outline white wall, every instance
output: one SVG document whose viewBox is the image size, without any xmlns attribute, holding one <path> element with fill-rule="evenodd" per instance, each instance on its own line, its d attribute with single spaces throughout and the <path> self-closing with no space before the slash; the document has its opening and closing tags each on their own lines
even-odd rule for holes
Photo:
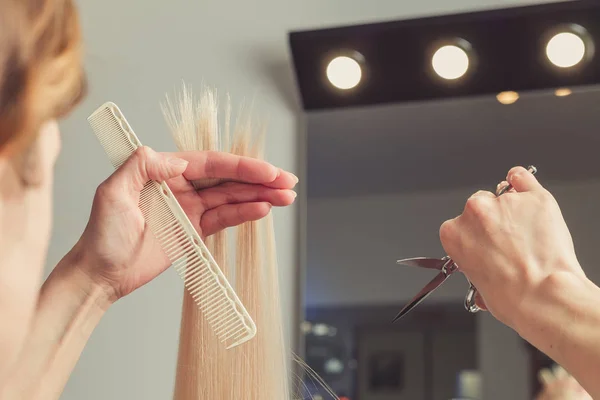
<svg viewBox="0 0 600 400">
<path fill-rule="evenodd" d="M 518 0 L 462 0 L 458 1 L 426 0 L 415 2 L 384 0 L 378 2 L 338 0 L 324 2 L 320 0 L 295 1 L 265 0 L 256 1 L 112 0 L 97 1 L 79 0 L 88 53 L 86 58 L 92 92 L 84 104 L 63 126 L 64 136 L 63 151 L 57 169 L 54 237 L 49 252 L 48 268 L 52 267 L 74 243 L 85 226 L 95 188 L 111 171 L 105 156 L 85 121 L 88 114 L 104 101 L 111 100 L 119 104 L 144 143 L 161 150 L 173 150 L 160 115 L 158 102 L 183 79 L 197 86 L 202 80 L 232 94 L 234 101 L 260 92 L 261 109 L 270 119 L 268 158 L 275 163 L 293 171 L 299 171 L 296 148 L 297 130 L 296 112 L 287 96 L 291 92 L 286 33 L 291 29 L 399 18 L 423 14 L 435 14 L 479 7 L 524 4 Z M 174 377 L 178 331 L 181 283 L 171 270 L 157 280 L 115 305 L 105 317 L 91 339 L 64 393 L 63 399 L 166 399 L 171 396 Z M 296 208 L 275 213 L 285 306 L 289 317 L 288 330 L 296 319 L 293 305 L 298 246 Z"/>
<path fill-rule="evenodd" d="M 431 271 L 415 269 L 396 265 L 396 259 L 418 256 L 440 257 L 445 255 L 439 240 L 439 227 L 445 220 L 458 215 L 462 212 L 465 201 L 477 188 L 466 188 L 450 191 L 367 197 L 354 197 L 342 199 L 310 199 L 308 203 L 308 260 L 306 302 L 310 305 L 333 305 L 402 303 L 416 295 L 415 290 L 426 283 L 435 273 Z M 597 247 L 597 224 L 600 219 L 600 210 L 597 206 L 600 196 L 600 182 L 546 184 L 557 198 L 574 237 L 579 258 L 589 276 L 596 282 L 600 283 L 600 269 L 595 262 Z M 462 300 L 468 285 L 463 277 L 456 275 L 447 281 L 431 300 Z"/>
<path fill-rule="evenodd" d="M 444 255 L 438 236 L 439 225 L 445 220 L 461 213 L 466 198 L 478 188 L 464 188 L 451 191 L 339 199 L 310 199 L 308 203 L 308 259 L 306 301 L 311 306 L 335 305 L 396 304 L 400 307 L 409 300 L 434 276 L 435 272 L 396 266 L 394 262 L 399 258 L 418 256 L 440 257 Z M 484 400 L 507 399 L 526 400 L 529 392 L 527 357 L 518 335 L 486 314 L 478 314 L 478 340 L 479 366 L 484 376 Z M 598 242 L 597 226 L 600 219 L 600 210 L 597 206 L 600 196 L 600 181 L 590 182 L 556 183 L 543 182 L 557 199 L 572 233 L 580 262 L 591 279 L 600 284 L 600 269 L 595 261 Z M 451 278 L 426 301 L 431 302 L 463 301 L 468 285 L 462 275 L 458 274 Z"/>
</svg>

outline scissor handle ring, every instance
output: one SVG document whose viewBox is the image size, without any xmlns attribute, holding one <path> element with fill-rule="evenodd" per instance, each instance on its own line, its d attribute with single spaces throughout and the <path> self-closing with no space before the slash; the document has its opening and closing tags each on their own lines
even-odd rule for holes
<svg viewBox="0 0 600 400">
<path fill-rule="evenodd" d="M 466 296 L 465 298 L 465 302 L 464 304 L 467 311 L 471 313 L 476 313 L 482 310 L 481 309 L 480 307 L 476 305 L 476 299 L 477 289 L 469 282 L 470 286 Z"/>
</svg>

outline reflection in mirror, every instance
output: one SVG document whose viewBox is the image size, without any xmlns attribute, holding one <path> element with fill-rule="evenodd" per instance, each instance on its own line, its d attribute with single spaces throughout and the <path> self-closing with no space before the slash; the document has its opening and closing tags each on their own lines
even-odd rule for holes
<svg viewBox="0 0 600 400">
<path fill-rule="evenodd" d="M 477 189 L 493 190 L 513 165 L 537 165 L 539 179 L 556 197 L 572 231 L 581 263 L 592 280 L 600 283 L 600 271 L 594 268 L 597 238 L 595 227 L 600 215 L 596 200 L 600 197 L 600 170 L 598 160 L 600 116 L 595 108 L 600 100 L 600 89 L 581 86 L 570 93 L 547 91 L 521 93 L 517 101 L 506 105 L 493 96 L 313 112 L 307 115 L 308 145 L 307 269 L 304 295 L 306 319 L 302 326 L 306 360 L 338 394 L 354 400 L 488 398 L 506 392 L 509 398 L 533 398 L 537 390 L 537 372 L 551 362 L 485 313 L 469 314 L 462 305 L 468 286 L 463 274 L 456 274 L 413 311 L 393 325 L 391 321 L 398 311 L 434 276 L 435 272 L 395 265 L 396 259 L 419 256 L 444 257 L 437 230 L 443 221 L 461 213 L 466 199 Z"/>
<path fill-rule="evenodd" d="M 600 59 L 595 48 L 600 39 L 592 21 L 600 19 L 600 2 L 585 0 L 363 25 L 290 33 L 290 42 L 299 91 L 306 113 L 307 217 L 303 332 L 305 360 L 341 398 L 355 400 L 534 399 L 540 391 L 538 375 L 552 366 L 553 362 L 487 313 L 470 314 L 463 304 L 469 286 L 462 273 L 456 273 L 407 315 L 393 324 L 396 315 L 438 272 L 395 264 L 397 259 L 446 256 L 439 239 L 440 224 L 462 213 L 466 199 L 479 189 L 494 191 L 512 166 L 536 166 L 538 179 L 557 198 L 574 239 L 578 257 L 591 281 L 600 282 L 600 271 L 595 266 L 596 223 L 599 219 L 600 173 L 598 158 L 600 117 L 595 107 L 600 98 Z M 307 398 L 328 398 L 315 382 L 306 379 Z"/>
</svg>

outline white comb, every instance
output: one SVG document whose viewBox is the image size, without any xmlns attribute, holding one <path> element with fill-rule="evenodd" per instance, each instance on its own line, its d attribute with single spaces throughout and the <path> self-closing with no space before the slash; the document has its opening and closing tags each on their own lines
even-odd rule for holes
<svg viewBox="0 0 600 400">
<path fill-rule="evenodd" d="M 220 341 L 226 343 L 228 350 L 253 338 L 256 333 L 256 327 L 254 322 L 196 231 L 166 183 L 162 182 L 148 181 L 141 192 L 139 205 L 147 224 L 174 267 L 184 281 L 186 287 Z M 111 102 L 106 102 L 88 117 L 88 121 L 116 170 L 142 145 L 117 106 Z"/>
</svg>

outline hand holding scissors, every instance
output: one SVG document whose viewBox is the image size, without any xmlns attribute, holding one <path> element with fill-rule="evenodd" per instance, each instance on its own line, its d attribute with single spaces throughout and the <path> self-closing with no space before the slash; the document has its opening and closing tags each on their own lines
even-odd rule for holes
<svg viewBox="0 0 600 400">
<path fill-rule="evenodd" d="M 458 270 L 458 266 L 448 255 L 440 259 L 434 258 L 421 257 L 398 260 L 397 264 L 423 268 L 432 269 L 440 271 L 399 313 L 392 322 L 394 322 L 401 318 L 423 301 L 427 297 L 447 280 L 452 274 Z M 469 289 L 465 298 L 464 306 L 468 312 L 475 313 L 481 310 L 476 304 L 476 298 L 477 290 L 473 284 L 467 279 L 469 285 Z M 500 196 L 509 191 L 513 187 L 509 184 L 496 190 L 496 196 Z M 533 166 L 529 166 L 528 170 L 531 174 L 535 174 L 538 170 Z"/>
</svg>

